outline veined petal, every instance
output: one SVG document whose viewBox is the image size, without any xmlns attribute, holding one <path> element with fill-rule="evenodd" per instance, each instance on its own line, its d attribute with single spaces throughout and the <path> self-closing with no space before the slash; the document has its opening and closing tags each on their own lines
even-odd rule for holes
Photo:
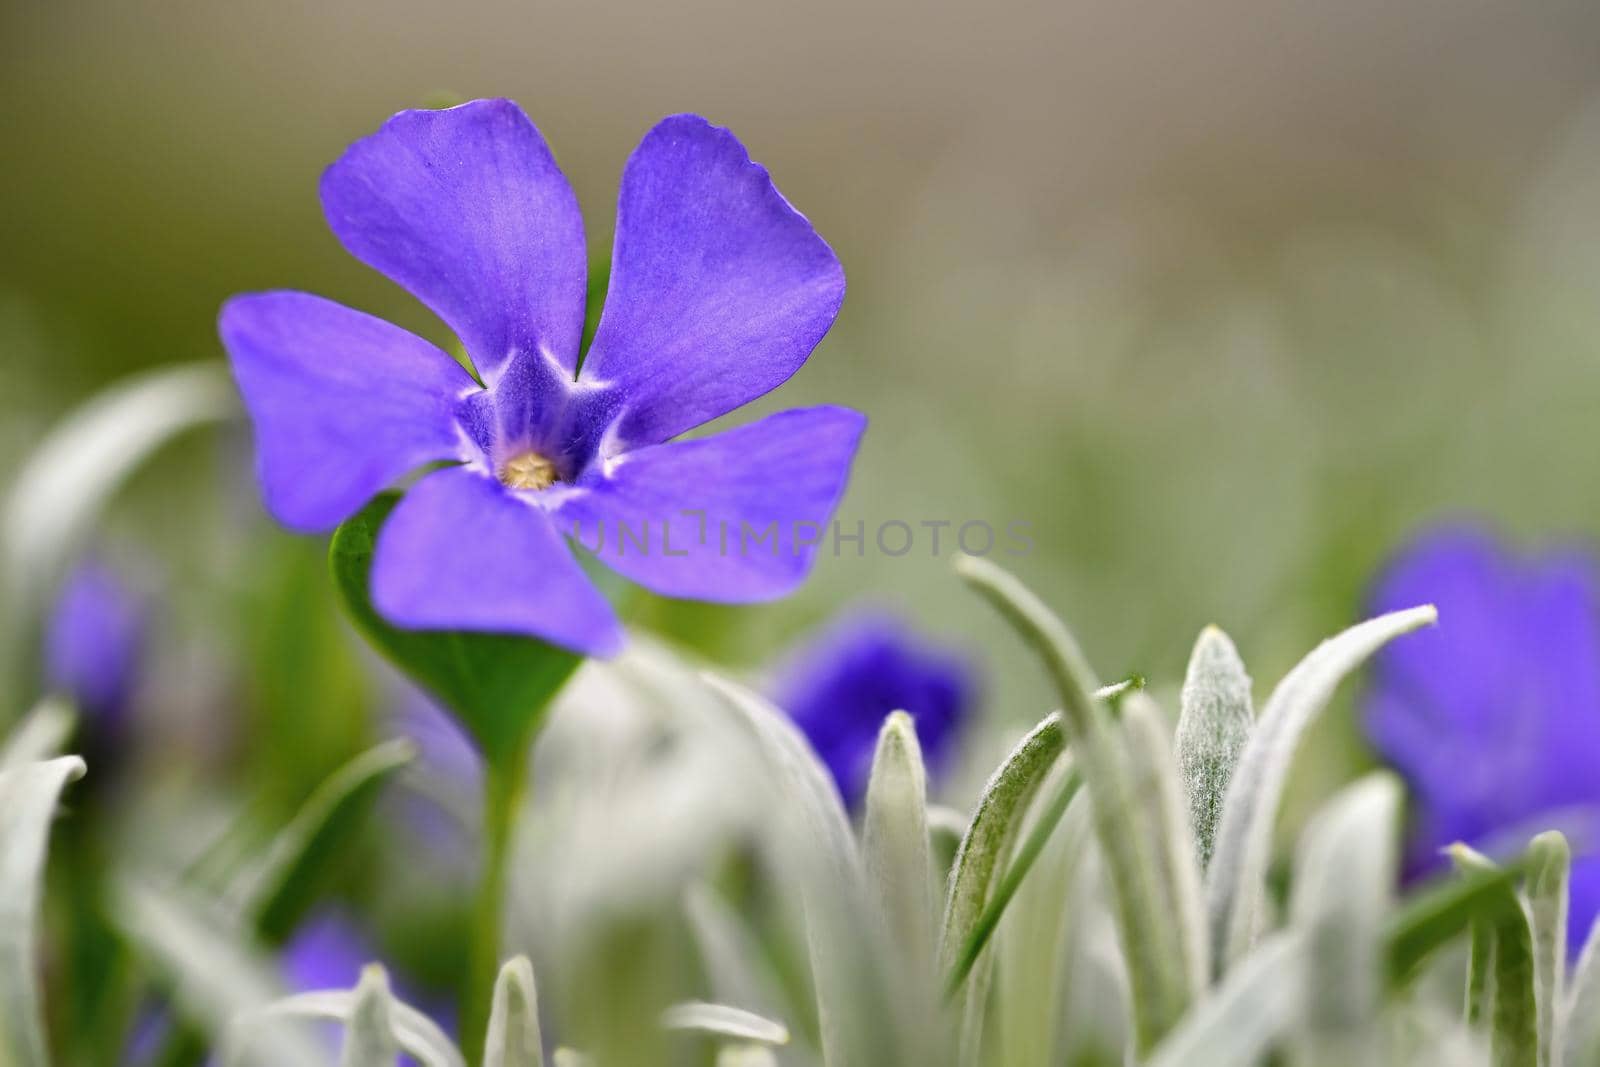
<svg viewBox="0 0 1600 1067">
<path fill-rule="evenodd" d="M 350 253 L 403 286 L 435 311 L 461 339 L 481 376 L 491 382 L 512 352 L 540 352 L 575 372 L 585 312 L 586 254 L 582 220 L 576 198 L 536 126 L 510 100 L 479 100 L 450 109 L 402 111 L 375 133 L 354 143 L 324 174 L 320 191 L 329 225 Z"/>
<path fill-rule="evenodd" d="M 378 535 L 372 570 L 372 598 L 377 611 L 396 626 L 415 629 L 464 630 L 512 633 L 535 637 L 591 655 L 610 656 L 621 648 L 621 629 L 608 603 L 586 576 L 545 511 L 476 469 L 457 466 L 430 474 L 405 495 Z"/>
<path fill-rule="evenodd" d="M 658 123 L 634 152 L 622 176 L 609 290 L 602 318 L 582 372 L 586 382 L 614 382 L 627 405 L 617 436 L 624 448 L 659 443 L 737 408 L 778 386 L 796 371 L 832 325 L 844 295 L 844 274 L 830 247 L 774 187 L 765 168 L 751 161 L 743 145 L 728 131 L 690 114 Z"/>
<path fill-rule="evenodd" d="M 828 523 L 842 495 L 866 417 L 839 406 L 782 411 L 757 422 L 710 437 L 637 449 L 580 482 L 556 510 L 559 520 L 604 563 L 642 585 L 664 595 L 723 602 L 745 602 L 775 598 L 793 590 L 807 575 L 818 547 L 829 538 Z"/>
<path fill-rule="evenodd" d="M 236 296 L 223 307 L 218 328 L 255 430 L 260 478 L 267 507 L 286 526 L 313 533 L 333 528 L 397 478 L 429 462 L 457 458 L 462 448 L 453 413 L 459 396 L 475 383 L 446 353 L 403 329 L 319 297 L 293 291 Z"/>
</svg>

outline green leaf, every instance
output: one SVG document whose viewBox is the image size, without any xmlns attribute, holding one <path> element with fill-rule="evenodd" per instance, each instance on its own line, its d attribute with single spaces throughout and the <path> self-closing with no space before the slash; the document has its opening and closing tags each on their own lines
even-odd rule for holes
<svg viewBox="0 0 1600 1067">
<path fill-rule="evenodd" d="M 1533 937 L 1539 1034 L 1540 1067 L 1549 1067 L 1557 1062 L 1562 1046 L 1562 1011 L 1565 983 L 1571 850 L 1566 838 L 1558 831 L 1548 831 L 1535 836 L 1528 847 L 1529 870 L 1525 890 Z"/>
<path fill-rule="evenodd" d="M 319 786 L 283 830 L 272 841 L 263 855 L 232 882 L 225 900 L 237 913 L 251 921 L 261 936 L 271 943 L 287 937 L 316 899 L 323 882 L 323 873 L 339 859 L 363 822 L 384 785 L 415 757 L 415 747 L 409 740 L 399 739 L 377 745 L 345 764 Z"/>
<path fill-rule="evenodd" d="M 399 1054 L 392 1018 L 394 1001 L 386 971 L 379 964 L 368 964 L 363 969 L 356 989 L 339 1062 L 341 1067 L 394 1067 Z"/>
<path fill-rule="evenodd" d="M 359 990 L 325 990 L 301 993 L 279 999 L 263 1007 L 241 1013 L 235 1018 L 230 1043 L 231 1048 L 239 1049 L 265 1035 L 279 1035 L 288 1029 L 273 1024 L 287 1020 L 314 1019 L 335 1021 L 350 1027 L 360 1007 Z M 444 1031 L 426 1015 L 391 995 L 388 1004 L 391 1032 L 401 1051 L 413 1057 L 424 1067 L 465 1067 L 466 1061 Z M 278 1061 L 275 1066 L 294 1061 Z"/>
<path fill-rule="evenodd" d="M 128 878 L 117 885 L 110 914 L 145 961 L 172 987 L 179 1015 L 218 1043 L 227 1034 L 230 1051 L 223 1062 L 279 1067 L 285 1064 L 319 1065 L 328 1062 L 320 1045 L 297 1032 L 272 1032 L 246 1045 L 230 1028 L 235 1021 L 267 1006 L 283 993 L 276 970 L 232 916 L 213 901 L 176 887 L 159 887 Z"/>
<path fill-rule="evenodd" d="M 1600 1067 L 1600 918 L 1592 925 L 1573 973 L 1571 990 L 1564 1008 L 1565 1038 L 1562 1067 Z"/>
<path fill-rule="evenodd" d="M 35 706 L 0 747 L 0 772 L 59 756 L 75 726 L 76 715 L 69 703 L 57 697 L 48 697 Z"/>
<path fill-rule="evenodd" d="M 1217 829 L 1216 845 L 1208 871 L 1207 895 L 1213 966 L 1218 974 L 1244 954 L 1262 923 L 1262 901 L 1273 836 L 1284 786 L 1300 740 L 1328 703 L 1340 681 L 1386 643 L 1399 635 L 1433 623 L 1438 615 L 1432 606 L 1387 614 L 1359 624 L 1320 644 L 1279 683 L 1268 701 L 1233 774 Z"/>
<path fill-rule="evenodd" d="M 1027 807 L 1067 745 L 1059 713 L 1051 713 L 1021 740 L 987 783 L 956 854 L 946 898 L 941 939 L 941 957 L 951 992 L 963 990 L 959 1041 L 963 1063 L 973 1062 L 978 1056 L 991 970 L 984 948 L 998 921 L 1005 902 L 990 911 L 987 923 L 983 922 L 995 880 L 1020 831 Z"/>
<path fill-rule="evenodd" d="M 50 828 L 61 789 L 84 773 L 85 765 L 78 757 L 66 757 L 44 762 L 27 763 L 0 771 L 0 1063 L 8 1067 L 48 1067 L 40 995 L 36 977 L 39 965 L 36 944 L 39 903 Z"/>
<path fill-rule="evenodd" d="M 931 964 L 933 931 L 930 846 L 926 810 L 926 777 L 920 748 L 912 718 L 901 710 L 888 715 L 880 731 L 866 797 L 862 841 L 862 851 L 868 876 L 875 889 L 884 919 L 908 974 L 926 974 Z"/>
<path fill-rule="evenodd" d="M 337 529 L 330 545 L 330 564 L 335 584 L 347 609 L 360 631 L 392 662 L 451 709 L 477 741 L 491 763 L 501 763 L 509 750 L 526 745 L 551 699 L 583 659 L 580 655 L 540 641 L 515 635 L 456 631 L 405 630 L 390 625 L 378 615 L 369 597 L 369 576 L 377 533 L 400 497 L 395 493 L 382 494 Z"/>
<path fill-rule="evenodd" d="M 529 957 L 519 955 L 503 964 L 495 986 L 485 1046 L 484 1067 L 543 1067 L 542 1040 L 538 1015 L 538 1003 L 533 970 Z"/>
<path fill-rule="evenodd" d="M 1384 935 L 1389 981 L 1392 986 L 1403 986 L 1415 976 L 1421 964 L 1430 954 L 1468 929 L 1475 918 L 1498 906 L 1502 893 L 1511 889 L 1526 869 L 1525 857 L 1496 869 L 1464 871 L 1458 878 L 1441 880 L 1410 897 L 1386 919 Z"/>
<path fill-rule="evenodd" d="M 1298 1027 L 1306 1011 L 1307 994 L 1305 974 L 1307 951 L 1305 941 L 1299 931 L 1287 930 L 1268 936 L 1234 968 L 1210 995 L 1201 1000 L 1146 1061 L 1147 1067 L 1198 1067 L 1202 1065 L 1247 1065 L 1259 1063 L 1264 1055 Z"/>
<path fill-rule="evenodd" d="M 1535 955 L 1530 917 L 1512 884 L 1508 882 L 1489 901 L 1489 907 L 1478 917 L 1490 925 L 1488 977 L 1483 990 L 1488 1008 L 1484 1013 L 1489 1023 L 1492 1067 L 1536 1067 L 1541 1058 Z M 1465 845 L 1456 844 L 1449 851 L 1458 869 L 1483 873 L 1494 871 L 1496 865 Z"/>
<path fill-rule="evenodd" d="M 956 561 L 957 573 L 999 611 L 1041 659 L 1063 703 L 1060 722 L 1073 747 L 1075 759 L 1089 792 L 1096 836 L 1107 865 L 1117 926 L 1127 962 L 1133 1009 L 1136 1052 L 1147 1052 L 1181 1018 L 1202 987 L 1197 983 L 1180 916 L 1174 915 L 1157 890 L 1160 845 L 1152 840 L 1132 779 L 1128 755 L 1109 708 L 1096 698 L 1097 682 L 1076 641 L 1054 613 L 1012 575 L 988 560 L 959 556 Z"/>
<path fill-rule="evenodd" d="M 668 1029 L 696 1032 L 719 1038 L 775 1046 L 787 1044 L 789 1040 L 789 1030 L 782 1024 L 757 1014 L 727 1005 L 694 1001 L 675 1005 L 667 1009 L 662 1016 L 662 1025 Z"/>
<path fill-rule="evenodd" d="M 0 667 L 20 671 L 24 631 L 62 575 L 104 505 L 124 480 L 159 448 L 187 429 L 228 418 L 238 407 L 224 366 L 210 362 L 159 369 L 128 378 L 93 396 L 55 426 L 26 459 L 0 509 L 0 576 L 5 594 L 0 603 L 0 651 L 7 659 Z"/>
<path fill-rule="evenodd" d="M 1378 1022 L 1384 987 L 1383 920 L 1389 911 L 1397 878 L 1401 785 L 1388 774 L 1374 774 L 1341 791 L 1318 812 L 1305 829 L 1295 863 L 1290 904 L 1291 920 L 1307 937 L 1310 987 L 1317 992 L 1310 1000 L 1296 1064 L 1336 1066 L 1376 1062 L 1382 1059 Z"/>
<path fill-rule="evenodd" d="M 1211 625 L 1201 632 L 1192 652 L 1180 698 L 1180 716 L 1176 734 L 1175 748 L 1189 810 L 1189 818 L 1202 871 L 1209 865 L 1214 846 L 1215 833 L 1229 782 L 1254 724 L 1250 678 L 1230 638 L 1220 629 Z"/>
</svg>

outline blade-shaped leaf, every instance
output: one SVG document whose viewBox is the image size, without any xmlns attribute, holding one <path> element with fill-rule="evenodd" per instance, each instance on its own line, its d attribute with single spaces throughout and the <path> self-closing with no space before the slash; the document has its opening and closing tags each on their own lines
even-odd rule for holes
<svg viewBox="0 0 1600 1067">
<path fill-rule="evenodd" d="M 1592 925 L 1573 973 L 1570 993 L 1564 1006 L 1565 1036 L 1562 1061 L 1563 1067 L 1600 1067 L 1600 918 Z"/>
<path fill-rule="evenodd" d="M 695 1001 L 682 1003 L 669 1008 L 662 1014 L 662 1025 L 669 1029 L 698 1032 L 717 1038 L 770 1045 L 785 1045 L 789 1040 L 789 1031 L 784 1025 L 757 1014 L 727 1005 Z"/>
<path fill-rule="evenodd" d="M 1497 869 L 1466 871 L 1456 878 L 1438 880 L 1414 894 L 1393 911 L 1385 923 L 1384 937 L 1389 982 L 1394 986 L 1402 986 L 1413 979 L 1422 964 L 1433 952 L 1468 930 L 1474 919 L 1497 907 L 1503 893 L 1514 890 L 1515 883 L 1526 870 L 1525 857 Z"/>
<path fill-rule="evenodd" d="M 1483 1013 L 1489 1024 L 1492 1067 L 1535 1067 L 1540 1061 L 1539 1007 L 1536 993 L 1535 958 L 1530 916 L 1512 885 L 1508 884 L 1488 902 L 1490 906 L 1478 917 L 1490 925 L 1488 976 L 1483 992 L 1489 1001 Z M 1449 849 L 1453 861 L 1460 870 L 1486 872 L 1494 870 L 1494 863 L 1465 845 L 1457 844 Z"/>
<path fill-rule="evenodd" d="M 154 451 L 183 431 L 230 417 L 238 408 L 225 370 L 220 364 L 206 363 L 158 369 L 127 379 L 95 395 L 54 427 L 26 460 L 0 510 L 0 549 L 3 553 L 4 609 L 7 641 L 16 644 L 27 619 L 32 619 L 109 497 Z"/>
<path fill-rule="evenodd" d="M 1263 1055 L 1298 1027 L 1305 1014 L 1307 997 L 1305 985 L 1306 945 L 1298 931 L 1281 931 L 1263 940 L 1173 1031 L 1146 1062 L 1149 1067 L 1198 1067 L 1204 1065 L 1249 1065 L 1258 1063 Z"/>
<path fill-rule="evenodd" d="M 24 765 L 48 760 L 59 756 L 72 732 L 76 717 L 73 708 L 60 698 L 50 697 L 36 705 L 6 739 L 0 750 L 0 772 Z"/>
<path fill-rule="evenodd" d="M 866 797 L 862 841 L 863 858 L 887 926 L 909 974 L 926 974 L 931 964 L 933 929 L 925 770 L 913 720 L 901 710 L 888 715 L 880 731 Z"/>
<path fill-rule="evenodd" d="M 1230 638 L 1219 628 L 1211 626 L 1202 631 L 1191 654 L 1180 698 L 1180 716 L 1176 734 L 1175 747 L 1189 811 L 1189 818 L 1202 871 L 1208 866 L 1214 847 L 1215 834 L 1227 788 L 1254 723 L 1251 695 L 1251 680 Z"/>
<path fill-rule="evenodd" d="M 485 1046 L 484 1067 L 543 1067 L 542 1040 L 538 1015 L 538 1003 L 533 968 L 527 956 L 518 955 L 504 964 L 497 979 Z"/>
<path fill-rule="evenodd" d="M 247 932 L 238 926 L 233 916 L 216 904 L 175 887 L 159 888 L 130 878 L 117 886 L 112 916 L 141 956 L 173 987 L 175 1003 L 181 1015 L 219 1045 L 235 1019 L 261 1009 L 283 994 L 275 971 L 256 951 Z M 295 1032 L 273 1032 L 234 1054 L 230 1061 L 279 1067 L 284 1064 L 326 1064 L 329 1058 L 322 1046 Z"/>
<path fill-rule="evenodd" d="M 337 529 L 330 544 L 330 568 L 344 604 L 360 631 L 392 662 L 452 710 L 477 741 L 491 762 L 500 762 L 511 751 L 524 745 L 552 698 L 582 660 L 579 655 L 543 642 L 513 635 L 458 631 L 404 630 L 390 625 L 376 613 L 369 596 L 369 576 L 377 533 L 400 498 L 395 493 L 382 494 Z"/>
<path fill-rule="evenodd" d="M 399 1051 L 392 1018 L 394 1001 L 386 971 L 379 964 L 369 964 L 363 969 L 354 997 L 340 1058 L 340 1067 L 394 1067 Z"/>
<path fill-rule="evenodd" d="M 1156 906 L 1171 918 L 1190 988 L 1203 990 L 1209 972 L 1202 886 L 1197 850 L 1187 818 L 1179 769 L 1170 746 L 1167 721 L 1151 698 L 1142 692 L 1132 692 L 1122 701 L 1121 712 L 1133 796 L 1143 799 L 1144 837 L 1153 855 L 1146 861 L 1152 871 L 1151 892 L 1157 897 Z"/>
<path fill-rule="evenodd" d="M 1127 960 L 1134 1016 L 1136 1051 L 1146 1052 L 1181 1018 L 1201 987 L 1196 983 L 1179 917 L 1172 913 L 1152 889 L 1157 882 L 1157 847 L 1146 832 L 1128 833 L 1129 827 L 1144 827 L 1125 749 L 1109 709 L 1094 697 L 1098 686 L 1079 646 L 1059 618 L 1016 578 L 988 560 L 962 556 L 955 561 L 958 574 L 993 605 L 1040 657 L 1062 701 L 1061 722 L 1090 795 L 1097 839 L 1106 862 L 1119 933 Z"/>
<path fill-rule="evenodd" d="M 1541 1067 L 1559 1063 L 1563 1042 L 1561 1006 L 1565 998 L 1566 960 L 1571 850 L 1566 838 L 1559 831 L 1548 831 L 1533 838 L 1527 851 L 1529 867 L 1525 891 L 1533 936 Z"/>
<path fill-rule="evenodd" d="M 286 1029 L 273 1024 L 284 1020 L 303 1019 L 326 1019 L 350 1026 L 359 1005 L 358 990 L 326 990 L 301 993 L 279 999 L 265 1006 L 237 1014 L 230 1038 L 230 1048 L 235 1051 L 254 1046 L 267 1036 L 282 1034 Z M 424 1014 L 390 995 L 389 1018 L 393 1036 L 400 1049 L 426 1067 L 466 1067 L 466 1061 L 444 1031 Z"/>
<path fill-rule="evenodd" d="M 1391 639 L 1436 621 L 1436 609 L 1426 606 L 1380 616 L 1351 628 L 1319 645 L 1280 682 L 1270 697 L 1234 771 L 1217 828 L 1216 845 L 1208 871 L 1207 896 L 1213 967 L 1219 973 L 1245 952 L 1261 923 L 1262 894 L 1271 852 L 1272 835 L 1290 765 L 1305 732 L 1323 710 L 1341 680 Z"/>
<path fill-rule="evenodd" d="M 85 772 L 84 761 L 73 756 L 21 765 L 0 772 L 0 1063 L 10 1067 L 48 1067 L 37 974 L 36 935 L 41 886 L 51 823 L 62 788 Z"/>
<path fill-rule="evenodd" d="M 314 900 L 324 870 L 336 860 L 370 810 L 381 788 L 415 757 L 415 745 L 407 739 L 397 739 L 377 745 L 340 767 L 318 787 L 258 860 L 232 881 L 225 899 L 229 906 L 248 919 L 268 942 L 286 938 Z"/>
<path fill-rule="evenodd" d="M 1306 828 L 1295 863 L 1290 917 L 1307 939 L 1310 987 L 1316 991 L 1308 1006 L 1307 1024 L 1301 1032 L 1299 1063 L 1333 1067 L 1381 1060 L 1379 1014 L 1383 992 L 1383 921 L 1390 908 L 1397 873 L 1401 785 L 1388 774 L 1374 774 L 1343 790 L 1323 807 Z"/>
</svg>

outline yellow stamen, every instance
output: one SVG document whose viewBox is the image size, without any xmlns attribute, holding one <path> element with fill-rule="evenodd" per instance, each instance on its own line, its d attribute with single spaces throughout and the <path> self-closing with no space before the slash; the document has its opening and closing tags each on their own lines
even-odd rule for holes
<svg viewBox="0 0 1600 1067">
<path fill-rule="evenodd" d="M 498 474 L 500 481 L 507 487 L 524 490 L 541 490 L 549 487 L 559 480 L 556 468 L 550 460 L 535 451 L 527 451 L 514 456 L 501 465 Z"/>
</svg>

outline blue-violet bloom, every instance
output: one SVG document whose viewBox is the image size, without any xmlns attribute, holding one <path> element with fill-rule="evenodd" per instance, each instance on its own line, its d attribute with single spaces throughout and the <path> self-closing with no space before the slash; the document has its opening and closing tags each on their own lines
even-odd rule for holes
<svg viewBox="0 0 1600 1067">
<path fill-rule="evenodd" d="M 1439 864 L 1438 850 L 1456 841 L 1488 847 L 1511 835 L 1527 835 L 1577 815 L 1587 821 L 1600 811 L 1600 590 L 1593 556 L 1575 549 L 1523 560 L 1507 551 L 1489 533 L 1469 525 L 1451 525 L 1425 533 L 1394 559 L 1379 580 L 1369 609 L 1375 613 L 1432 601 L 1439 607 L 1440 625 L 1387 646 L 1376 659 L 1365 707 L 1366 730 L 1378 751 L 1401 771 L 1411 786 L 1417 811 L 1408 869 L 1415 875 Z M 1600 909 L 1600 856 L 1586 851 L 1580 833 L 1571 879 L 1570 941 L 1577 947 Z"/>
<path fill-rule="evenodd" d="M 146 600 L 105 563 L 91 557 L 78 565 L 68 576 L 56 600 L 45 634 L 44 666 L 49 687 L 70 697 L 82 715 L 102 737 L 115 735 L 126 727 L 128 712 L 140 683 L 148 612 Z"/>
<path fill-rule="evenodd" d="M 865 418 L 832 405 L 785 411 L 725 432 L 678 443 L 672 439 L 766 394 L 795 373 L 831 326 L 844 296 L 844 275 L 833 252 L 730 133 L 690 114 L 667 118 L 646 134 L 622 175 L 607 299 L 591 346 L 580 354 L 588 281 L 584 229 L 575 196 L 533 122 L 510 100 L 480 100 L 445 110 L 405 110 L 350 148 L 321 178 L 321 197 L 329 226 L 350 253 L 410 291 L 455 331 L 477 373 L 474 379 L 441 349 L 394 325 L 313 295 L 279 291 L 235 297 L 223 308 L 219 328 L 256 433 L 260 479 L 268 509 L 287 526 L 311 533 L 331 529 L 403 476 L 441 462 L 406 494 L 378 536 L 371 575 L 372 600 L 383 617 L 404 628 L 520 632 L 590 654 L 612 654 L 622 642 L 618 621 L 563 540 L 572 531 L 611 568 L 665 595 L 725 602 L 771 599 L 791 591 L 807 574 L 818 538 L 843 492 Z"/>
<path fill-rule="evenodd" d="M 831 772 L 846 802 L 853 807 L 864 797 L 880 729 L 889 713 L 900 710 L 911 714 L 930 775 L 946 767 L 955 752 L 960 733 L 973 714 L 979 689 L 975 670 L 964 656 L 923 639 L 895 615 L 880 610 L 858 609 L 839 618 L 793 652 L 778 672 L 772 691 L 775 703 L 791 716 Z"/>
</svg>

